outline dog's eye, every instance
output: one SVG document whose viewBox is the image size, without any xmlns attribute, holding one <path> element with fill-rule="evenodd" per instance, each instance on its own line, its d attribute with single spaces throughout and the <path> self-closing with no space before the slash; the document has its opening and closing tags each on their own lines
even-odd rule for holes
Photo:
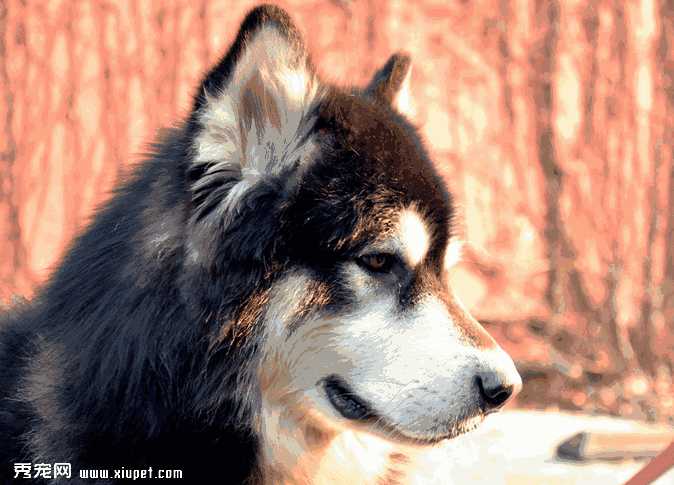
<svg viewBox="0 0 674 485">
<path fill-rule="evenodd" d="M 362 256 L 357 259 L 358 264 L 367 269 L 373 272 L 386 272 L 390 270 L 395 260 L 395 256 L 387 253 L 375 253 Z"/>
</svg>

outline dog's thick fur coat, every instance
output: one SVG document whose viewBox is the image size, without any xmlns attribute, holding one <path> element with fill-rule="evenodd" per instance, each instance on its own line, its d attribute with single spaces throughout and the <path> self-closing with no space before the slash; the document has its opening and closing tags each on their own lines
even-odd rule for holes
<svg viewBox="0 0 674 485">
<path fill-rule="evenodd" d="M 72 463 L 75 476 L 80 468 L 109 467 L 182 469 L 187 483 L 398 483 L 415 451 L 474 427 L 490 407 L 497 407 L 520 385 L 513 364 L 452 296 L 444 276 L 452 239 L 452 200 L 432 165 L 416 132 L 404 116 L 411 61 L 405 54 L 393 55 L 365 89 L 344 89 L 326 84 L 316 74 L 296 27 L 283 10 L 265 5 L 249 12 L 228 54 L 204 77 L 188 119 L 157 143 L 155 155 L 140 165 L 72 246 L 35 300 L 12 308 L 0 324 L 0 484 L 13 480 L 12 463 Z"/>
</svg>

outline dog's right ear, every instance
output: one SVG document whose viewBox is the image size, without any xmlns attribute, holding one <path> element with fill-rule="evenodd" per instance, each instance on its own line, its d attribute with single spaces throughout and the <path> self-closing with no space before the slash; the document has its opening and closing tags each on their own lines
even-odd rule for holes
<svg viewBox="0 0 674 485">
<path fill-rule="evenodd" d="M 367 93 L 376 98 L 389 104 L 403 115 L 411 116 L 412 112 L 410 88 L 411 68 L 411 59 L 409 55 L 405 53 L 399 52 L 390 57 L 386 64 L 376 73 L 366 89 Z"/>
<path fill-rule="evenodd" d="M 215 212 L 222 220 L 231 219 L 242 199 L 254 187 L 302 164 L 308 156 L 307 139 L 312 123 L 313 109 L 319 97 L 320 85 L 299 32 L 286 12 L 275 6 L 264 5 L 254 9 L 247 15 L 229 52 L 206 76 L 198 93 L 190 120 L 193 136 L 192 159 L 189 171 L 189 181 L 193 196 L 194 215 L 198 220 Z"/>
</svg>

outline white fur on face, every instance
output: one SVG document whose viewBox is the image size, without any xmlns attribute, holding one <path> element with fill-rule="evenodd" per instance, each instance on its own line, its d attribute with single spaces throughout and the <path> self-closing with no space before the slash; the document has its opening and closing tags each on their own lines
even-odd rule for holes
<svg viewBox="0 0 674 485">
<path fill-rule="evenodd" d="M 498 347 L 478 348 L 465 337 L 465 330 L 453 319 L 458 305 L 451 312 L 443 300 L 432 294 L 427 295 L 413 308 L 401 313 L 396 304 L 396 296 L 376 289 L 355 292 L 360 300 L 351 311 L 342 315 L 309 317 L 290 335 L 284 331 L 283 319 L 292 312 L 292 302 L 297 301 L 306 290 L 309 279 L 307 275 L 295 274 L 287 278 L 279 287 L 270 303 L 268 315 L 274 322 L 269 321 L 262 370 L 272 366 L 276 369 L 275 391 L 266 394 L 273 402 L 298 403 L 312 411 L 312 417 L 326 429 L 351 430 L 353 423 L 344 420 L 328 401 L 320 384 L 321 380 L 330 375 L 338 374 L 390 424 L 403 434 L 411 438 L 430 439 L 443 436 L 450 432 L 470 429 L 481 421 L 475 379 L 479 372 L 495 371 L 516 387 L 521 382 L 511 359 Z M 358 280 L 349 278 L 355 285 Z"/>
<path fill-rule="evenodd" d="M 426 439 L 447 434 L 450 426 L 459 425 L 462 419 L 473 412 L 475 407 L 474 378 L 480 359 L 479 352 L 467 344 L 442 303 L 437 298 L 429 296 L 406 315 L 400 315 L 393 297 L 384 300 L 378 295 L 357 311 L 333 323 L 332 341 L 336 347 L 327 353 L 333 362 L 332 371 L 344 378 L 353 388 L 355 392 L 374 406 L 378 413 L 405 435 L 415 438 Z M 339 420 L 339 416 L 331 407 L 328 411 Z"/>
<path fill-rule="evenodd" d="M 207 186 L 224 173 L 230 173 L 238 182 L 231 188 L 222 204 L 219 218 L 231 212 L 243 195 L 266 175 L 277 175 L 296 163 L 301 170 L 311 158 L 316 148 L 312 140 L 306 140 L 306 135 L 314 123 L 309 114 L 319 97 L 319 81 L 307 65 L 306 54 L 273 27 L 263 27 L 245 47 L 222 93 L 205 93 L 206 103 L 197 115 L 202 128 L 195 141 L 195 164 L 209 164 L 206 172 L 193 186 L 194 190 Z"/>
<path fill-rule="evenodd" d="M 263 483 L 314 484 L 349 483 L 378 484 L 389 469 L 391 451 L 402 451 L 410 457 L 421 453 L 423 448 L 411 447 L 375 424 L 366 427 L 343 418 L 331 404 L 322 385 L 324 378 L 336 374 L 346 381 L 356 394 L 367 401 L 389 426 L 409 438 L 427 440 L 467 431 L 478 425 L 484 417 L 477 411 L 476 375 L 485 371 L 496 372 L 518 389 L 521 385 L 521 380 L 510 357 L 494 344 L 479 349 L 466 334 L 466 325 L 475 324 L 458 302 L 451 302 L 430 293 L 402 314 L 397 304 L 397 295 L 373 283 L 354 263 L 343 271 L 357 301 L 350 309 L 341 314 L 307 313 L 298 324 L 296 317 L 316 283 L 309 272 L 294 271 L 274 285 L 264 317 L 265 331 L 258 374 L 261 390 L 261 410 L 258 420 Z M 420 229 L 419 217 L 412 214 L 401 218 L 400 227 Z M 413 473 L 411 462 L 404 467 L 406 473 Z"/>
<path fill-rule="evenodd" d="M 399 219 L 397 238 L 401 246 L 401 251 L 407 263 L 412 267 L 418 265 L 424 258 L 430 246 L 430 234 L 426 223 L 418 212 L 412 207 L 402 211 Z"/>
</svg>

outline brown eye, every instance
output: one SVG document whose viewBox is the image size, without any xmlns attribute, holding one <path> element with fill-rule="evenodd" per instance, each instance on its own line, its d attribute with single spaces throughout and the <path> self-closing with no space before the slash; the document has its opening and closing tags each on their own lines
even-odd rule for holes
<svg viewBox="0 0 674 485">
<path fill-rule="evenodd" d="M 385 272 L 391 269 L 395 260 L 395 256 L 387 253 L 375 253 L 363 256 L 362 256 L 357 259 L 358 264 L 367 269 L 373 272 Z"/>
</svg>

